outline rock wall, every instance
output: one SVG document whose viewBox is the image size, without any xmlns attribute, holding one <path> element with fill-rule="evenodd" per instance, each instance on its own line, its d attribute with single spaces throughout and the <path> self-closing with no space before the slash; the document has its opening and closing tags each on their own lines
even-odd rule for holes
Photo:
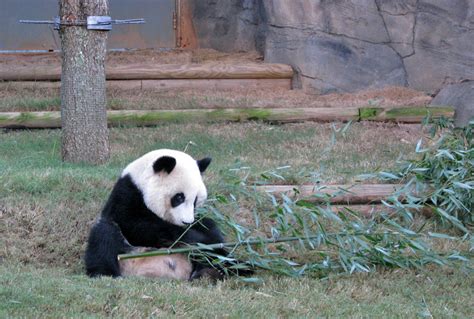
<svg viewBox="0 0 474 319">
<path fill-rule="evenodd" d="M 348 92 L 391 85 L 407 86 L 430 93 L 435 93 L 446 85 L 474 79 L 474 0 L 256 0 L 195 0 L 193 7 L 194 21 L 200 45 L 226 51 L 259 50 L 264 53 L 265 61 L 291 64 L 299 73 L 303 87 L 325 93 L 334 91 Z"/>
</svg>

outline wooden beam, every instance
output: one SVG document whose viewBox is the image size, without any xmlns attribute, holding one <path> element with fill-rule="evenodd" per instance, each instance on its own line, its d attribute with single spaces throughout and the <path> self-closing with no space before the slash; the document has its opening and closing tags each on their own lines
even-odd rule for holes
<svg viewBox="0 0 474 319">
<path fill-rule="evenodd" d="M 297 108 L 293 109 L 279 108 L 243 108 L 239 109 L 198 109 L 176 110 L 134 110 L 108 111 L 108 122 L 110 126 L 148 126 L 157 125 L 164 122 L 219 122 L 226 121 L 235 122 L 257 120 L 282 123 L 297 122 L 308 120 L 319 121 L 348 120 L 357 119 L 359 109 L 353 108 Z M 0 113 L 0 127 L 7 128 L 56 128 L 60 127 L 60 112 L 6 112 Z"/>
<path fill-rule="evenodd" d="M 137 65 L 115 66 L 106 68 L 106 78 L 109 80 L 134 80 L 167 79 L 291 79 L 293 75 L 293 71 L 291 66 L 283 64 L 258 63 L 240 64 L 207 63 L 203 64 L 196 64 L 171 64 L 149 65 L 143 64 Z M 10 70 L 5 70 L 0 72 L 0 81 L 60 81 L 61 67 L 29 67 L 27 68 L 18 68 Z"/>
<path fill-rule="evenodd" d="M 54 111 L 50 112 L 0 112 L 0 127 L 5 128 L 17 129 L 18 128 L 57 128 L 61 127 L 61 116 L 59 111 Z"/>
<path fill-rule="evenodd" d="M 381 200 L 386 198 L 396 191 L 400 189 L 401 185 L 389 184 L 358 184 L 354 185 L 331 185 L 323 186 L 305 185 L 301 186 L 287 185 L 277 185 L 257 186 L 257 190 L 277 195 L 285 194 L 288 196 L 293 196 L 298 195 L 299 198 L 312 202 L 318 202 L 322 203 L 329 202 L 333 204 L 347 205 L 366 204 L 376 204 L 381 202 Z"/>
<path fill-rule="evenodd" d="M 152 90 L 156 91 L 160 90 L 179 89 L 225 90 L 236 89 L 280 89 L 291 90 L 291 79 L 287 79 L 172 79 L 150 80 L 108 80 L 106 83 L 108 89 L 135 90 Z M 33 88 L 60 89 L 60 81 L 17 81 L 12 84 L 17 88 Z"/>
<path fill-rule="evenodd" d="M 109 126 L 151 126 L 166 122 L 221 122 L 225 121 L 234 122 L 257 120 L 276 123 L 287 123 L 307 121 L 316 121 L 320 122 L 337 121 L 356 121 L 361 120 L 360 115 L 361 111 L 357 108 L 237 108 L 224 108 L 220 109 L 194 109 L 172 110 L 131 110 L 107 111 Z M 7 128 L 55 128 L 60 127 L 60 112 L 0 112 L 0 127 Z M 442 114 L 447 116 L 453 108 L 443 108 L 444 110 L 438 113 L 434 110 L 433 114 Z M 379 117 L 370 120 L 385 121 L 386 119 Z M 395 121 L 402 122 L 407 118 L 403 117 Z M 414 118 L 410 118 L 410 123 L 415 123 Z M 420 115 L 418 123 L 423 119 Z"/>
<path fill-rule="evenodd" d="M 188 89 L 217 90 L 244 89 L 280 89 L 291 90 L 291 79 L 286 79 L 178 79 L 146 80 L 129 80 L 125 81 L 109 80 L 107 82 L 107 87 L 109 88 L 129 90 L 158 90 L 179 89 L 177 88 Z"/>
<path fill-rule="evenodd" d="M 363 216 L 369 218 L 377 215 L 381 213 L 388 213 L 389 215 L 396 214 L 396 209 L 388 207 L 382 204 L 370 204 L 362 205 L 364 204 L 353 205 L 349 205 L 331 205 L 330 208 L 335 213 L 343 212 L 341 213 L 348 213 L 351 211 L 357 212 Z M 425 206 L 419 209 L 410 209 L 410 212 L 415 213 L 420 213 L 424 216 L 428 218 L 434 216 L 434 212 L 432 208 Z"/>
<path fill-rule="evenodd" d="M 360 120 L 379 121 L 389 121 L 409 123 L 419 123 L 430 114 L 433 118 L 445 117 L 449 118 L 454 116 L 454 109 L 451 107 L 382 107 L 370 108 L 360 108 Z"/>
</svg>

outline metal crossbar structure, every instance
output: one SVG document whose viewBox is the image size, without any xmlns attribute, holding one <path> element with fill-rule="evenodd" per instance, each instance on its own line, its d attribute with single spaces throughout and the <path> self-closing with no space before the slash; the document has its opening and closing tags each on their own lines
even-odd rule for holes
<svg viewBox="0 0 474 319">
<path fill-rule="evenodd" d="M 144 24 L 146 20 L 139 18 L 141 19 L 132 19 L 112 20 L 110 16 L 90 16 L 85 20 L 65 21 L 61 21 L 59 17 L 56 17 L 52 20 L 19 20 L 20 23 L 29 24 L 42 24 L 53 25 L 55 30 L 59 30 L 63 26 L 86 26 L 88 30 L 97 30 L 108 31 L 112 29 L 112 25 L 131 24 Z"/>
</svg>

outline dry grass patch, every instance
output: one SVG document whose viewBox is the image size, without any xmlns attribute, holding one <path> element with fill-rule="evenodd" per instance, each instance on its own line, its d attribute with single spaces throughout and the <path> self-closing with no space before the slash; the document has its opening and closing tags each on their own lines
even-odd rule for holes
<svg viewBox="0 0 474 319">
<path fill-rule="evenodd" d="M 266 89 L 201 90 L 193 89 L 141 90 L 128 90 L 110 88 L 107 93 L 108 97 L 108 109 L 120 110 L 125 109 L 142 109 L 147 110 L 176 109 L 211 108 L 287 108 L 352 107 L 366 107 L 423 106 L 428 104 L 432 98 L 422 93 L 405 88 L 391 88 L 362 92 L 355 94 L 341 94 L 319 95 L 300 90 Z M 0 111 L 34 111 L 59 110 L 60 103 L 59 98 L 59 88 L 46 88 L 39 86 L 21 86 L 12 82 L 10 83 L 0 83 Z"/>
</svg>

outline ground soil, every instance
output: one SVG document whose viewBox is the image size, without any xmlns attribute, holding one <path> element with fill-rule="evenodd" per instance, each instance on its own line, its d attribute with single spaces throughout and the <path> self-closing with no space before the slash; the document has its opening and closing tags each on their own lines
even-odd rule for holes
<svg viewBox="0 0 474 319">
<path fill-rule="evenodd" d="M 313 92 L 306 92 L 302 90 L 266 89 L 241 89 L 220 91 L 183 89 L 163 91 L 151 91 L 131 92 L 116 90 L 108 93 L 114 98 L 128 100 L 135 105 L 138 103 L 153 108 L 167 108 L 168 105 L 158 106 L 154 103 L 146 103 L 147 100 L 156 101 L 165 99 L 165 104 L 170 104 L 170 100 L 179 97 L 178 108 L 201 107 L 340 107 L 381 106 L 421 106 L 429 104 L 431 97 L 422 92 L 402 87 L 389 87 L 381 89 L 372 89 L 354 93 L 319 95 Z M 256 52 L 236 53 L 228 53 L 220 52 L 210 49 L 198 49 L 196 50 L 139 50 L 112 52 L 108 54 L 106 63 L 113 66 L 132 64 L 178 64 L 215 62 L 220 63 L 263 63 L 263 57 Z M 0 54 L 0 71 L 28 67 L 56 67 L 60 65 L 61 58 L 59 53 L 52 52 L 37 54 Z M 21 92 L 25 93 L 24 88 L 15 88 L 14 83 L 0 83 L 0 98 L 13 97 Z M 55 89 L 49 94 L 42 89 L 42 94 L 55 95 Z M 191 106 L 186 106 L 187 102 L 183 102 L 183 100 L 192 100 Z M 124 105 L 117 108 L 132 108 Z"/>
</svg>

